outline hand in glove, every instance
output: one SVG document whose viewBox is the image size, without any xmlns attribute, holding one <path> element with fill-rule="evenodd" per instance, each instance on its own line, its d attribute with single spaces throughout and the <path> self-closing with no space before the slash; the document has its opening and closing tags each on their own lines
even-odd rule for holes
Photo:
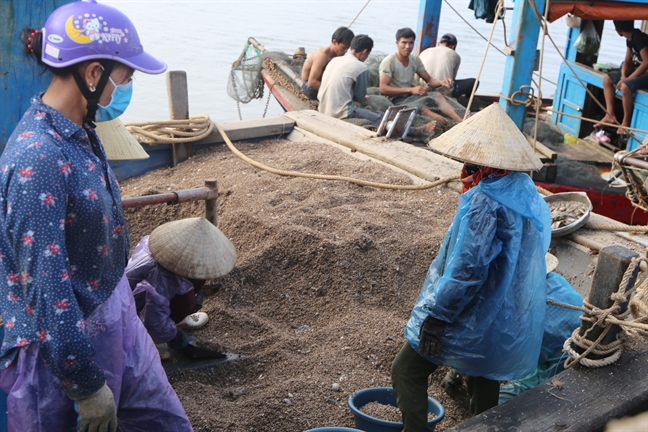
<svg viewBox="0 0 648 432">
<path fill-rule="evenodd" d="M 116 408 L 112 391 L 105 383 L 102 388 L 92 395 L 84 399 L 81 399 L 75 402 L 76 407 L 79 417 L 79 432 L 115 432 L 117 428 Z"/>
<path fill-rule="evenodd" d="M 447 323 L 432 317 L 433 316 L 428 316 L 423 323 L 420 330 L 419 338 L 418 353 L 424 357 L 431 358 L 437 355 L 441 349 L 441 345 Z"/>
<path fill-rule="evenodd" d="M 189 342 L 186 347 L 182 350 L 184 354 L 193 359 L 206 359 L 221 358 L 225 357 L 221 347 L 217 344 L 203 341 L 193 336 L 189 336 Z"/>
<path fill-rule="evenodd" d="M 191 359 L 205 359 L 225 357 L 222 348 L 216 344 L 205 342 L 193 336 L 189 336 L 181 330 L 178 330 L 176 337 L 168 343 L 170 348 L 180 350 Z"/>
</svg>

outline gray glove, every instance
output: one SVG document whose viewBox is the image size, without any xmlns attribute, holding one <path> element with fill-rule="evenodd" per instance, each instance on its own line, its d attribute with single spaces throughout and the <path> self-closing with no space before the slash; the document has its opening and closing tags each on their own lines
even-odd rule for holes
<svg viewBox="0 0 648 432">
<path fill-rule="evenodd" d="M 77 409 L 79 416 L 79 432 L 116 432 L 117 426 L 116 408 L 112 391 L 105 383 L 102 388 L 92 395 L 84 399 L 76 401 Z"/>
</svg>

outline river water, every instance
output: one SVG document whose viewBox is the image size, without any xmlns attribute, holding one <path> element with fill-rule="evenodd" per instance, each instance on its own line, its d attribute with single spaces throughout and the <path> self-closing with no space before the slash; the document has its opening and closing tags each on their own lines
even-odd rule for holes
<svg viewBox="0 0 648 432">
<path fill-rule="evenodd" d="M 123 10 L 135 24 L 145 49 L 165 61 L 171 70 L 185 70 L 188 76 L 190 114 L 209 114 L 213 120 L 221 122 L 238 120 L 236 102 L 227 95 L 227 82 L 232 62 L 238 58 L 248 38 L 252 35 L 270 51 L 282 51 L 291 54 L 301 45 L 308 53 L 329 43 L 332 32 L 339 26 L 348 26 L 367 1 L 363 0 L 174 0 L 108 0 L 104 2 Z M 419 0 L 372 0 L 352 26 L 353 32 L 368 34 L 374 41 L 374 52 L 390 53 L 395 51 L 394 35 L 397 29 L 408 26 L 416 30 Z M 163 120 L 169 117 L 165 74 L 154 76 L 137 73 L 135 77 L 133 102 L 121 119 L 128 121 Z M 486 43 L 444 3 L 442 9 L 439 35 L 448 32 L 455 34 L 458 40 L 457 51 L 463 60 L 457 78 L 476 77 Z M 481 78 L 479 94 L 497 94 L 501 89 L 505 57 L 491 47 Z M 617 35 L 611 23 L 606 23 L 598 62 L 621 63 L 625 53 L 625 41 Z M 474 18 L 473 12 L 467 8 L 470 0 L 451 0 L 451 5 L 484 36 L 488 37 L 492 25 Z M 543 75 L 555 83 L 559 72 L 560 57 L 547 39 Z M 563 17 L 548 28 L 562 51 L 565 43 L 567 28 Z M 266 101 L 255 101 L 241 107 L 243 119 L 260 118 Z M 504 46 L 504 31 L 500 22 L 496 28 L 492 42 L 501 50 Z M 552 97 L 556 86 L 545 81 L 542 88 L 544 97 Z M 267 115 L 277 115 L 283 111 L 275 100 L 271 100 Z M 512 11 L 507 11 L 507 30 L 511 28 Z M 506 5 L 512 8 L 513 2 L 508 0 Z"/>
</svg>

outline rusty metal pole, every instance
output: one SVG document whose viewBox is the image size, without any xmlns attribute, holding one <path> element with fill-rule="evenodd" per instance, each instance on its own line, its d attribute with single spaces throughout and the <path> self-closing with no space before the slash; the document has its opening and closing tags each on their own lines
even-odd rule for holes
<svg viewBox="0 0 648 432">
<path fill-rule="evenodd" d="M 212 192 L 213 198 L 205 200 L 206 219 L 212 223 L 213 225 L 217 227 L 217 203 L 218 191 L 217 180 L 213 179 L 205 180 L 205 187 L 209 189 Z"/>
</svg>

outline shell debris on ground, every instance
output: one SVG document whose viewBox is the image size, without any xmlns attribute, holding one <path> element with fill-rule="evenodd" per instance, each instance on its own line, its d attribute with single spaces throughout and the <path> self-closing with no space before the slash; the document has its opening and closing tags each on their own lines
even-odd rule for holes
<svg viewBox="0 0 648 432">
<path fill-rule="evenodd" d="M 208 324 L 192 334 L 221 343 L 229 352 L 243 355 L 240 360 L 171 377 L 170 381 L 179 396 L 196 431 L 271 431 L 296 432 L 329 425 L 354 427 L 354 418 L 346 403 L 354 391 L 370 387 L 391 386 L 390 365 L 405 341 L 403 331 L 429 268 L 456 211 L 460 194 L 444 187 L 420 191 L 383 190 L 339 182 L 277 176 L 249 166 L 222 145 L 198 151 L 193 157 L 173 168 L 160 169 L 121 183 L 123 197 L 201 187 L 206 179 L 218 179 L 218 228 L 231 240 L 237 251 L 236 267 L 227 275 L 207 282 L 203 310 L 211 316 Z M 274 139 L 236 144 L 249 157 L 276 168 L 312 173 L 335 174 L 388 183 L 411 184 L 411 179 L 380 164 L 356 159 L 347 152 L 321 144 Z M 165 222 L 204 215 L 205 203 L 197 202 L 174 205 L 162 205 L 124 210 L 133 247 L 143 237 Z M 455 400 L 447 396 L 439 383 L 447 371 L 440 367 L 432 377 L 428 393 L 443 404 L 447 414 L 436 430 L 442 431 L 464 420 L 469 412 L 466 388 Z M 332 391 L 332 383 L 338 383 L 341 391 Z"/>
</svg>

